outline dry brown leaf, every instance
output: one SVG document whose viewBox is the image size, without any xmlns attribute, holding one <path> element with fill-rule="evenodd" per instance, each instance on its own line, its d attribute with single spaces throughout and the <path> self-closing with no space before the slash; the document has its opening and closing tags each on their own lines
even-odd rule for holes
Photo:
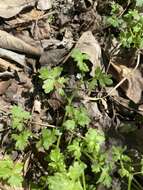
<svg viewBox="0 0 143 190">
<path fill-rule="evenodd" d="M 42 115 L 36 112 L 33 112 L 32 117 L 32 130 L 34 130 L 36 132 L 43 128 L 41 116 Z"/>
<path fill-rule="evenodd" d="M 66 56 L 67 50 L 63 48 L 64 49 L 53 49 L 43 52 L 43 53 L 40 58 L 40 61 L 39 61 L 42 67 L 43 66 L 55 66 L 59 64 L 64 58 L 65 54 Z"/>
<path fill-rule="evenodd" d="M 0 81 L 0 95 L 3 95 L 11 84 L 11 80 L 6 80 L 8 81 Z"/>
<path fill-rule="evenodd" d="M 143 78 L 141 72 L 139 68 L 136 68 L 136 66 L 138 66 L 140 59 L 140 55 L 136 56 L 137 53 L 135 49 L 130 50 L 130 51 L 123 48 L 120 48 L 116 54 L 114 55 L 110 61 L 110 71 L 113 77 L 120 83 L 122 83 L 121 86 L 127 97 L 135 103 L 139 103 L 139 102 L 141 99 L 143 88 Z M 137 56 L 137 60 L 136 62 L 136 58 Z M 126 80 L 123 82 L 121 81 Z"/>
<path fill-rule="evenodd" d="M 1 0 L 0 3 L 0 17 L 6 18 L 10 18 L 18 14 L 20 11 L 29 6 L 33 6 L 35 4 L 36 0 L 11 0 L 13 1 L 9 0 Z"/>
<path fill-rule="evenodd" d="M 141 97 L 143 89 L 143 78 L 141 73 L 139 69 L 134 70 L 134 68 L 129 68 L 124 65 L 117 64 L 111 63 L 113 68 L 113 70 L 112 74 L 114 78 L 120 82 L 123 78 L 127 78 L 125 82 L 121 85 L 121 87 L 125 92 L 127 97 L 134 102 L 138 104 L 141 99 Z"/>
<path fill-rule="evenodd" d="M 47 10 L 52 8 L 52 0 L 39 0 L 37 6 L 38 9 L 43 10 Z"/>
<path fill-rule="evenodd" d="M 26 72 L 18 72 L 18 74 L 20 85 L 21 83 L 23 87 L 30 90 L 32 87 L 33 86 L 31 77 L 29 77 L 24 73 Z"/>
<path fill-rule="evenodd" d="M 32 21 L 36 20 L 35 21 L 39 19 L 41 18 L 39 17 L 41 17 L 45 14 L 43 13 L 45 12 L 34 9 L 32 9 L 32 10 L 24 14 L 20 15 L 20 19 L 21 18 L 25 19 L 25 21 L 29 21 L 32 20 L 30 21 L 34 20 Z"/>
<path fill-rule="evenodd" d="M 9 102 L 13 102 L 17 94 L 18 89 L 19 87 L 16 81 L 14 80 L 15 79 L 11 80 L 11 85 L 9 86 L 8 87 L 5 93 L 5 99 L 6 97 L 5 101 L 6 100 Z"/>
<path fill-rule="evenodd" d="M 40 101 L 36 99 L 35 101 L 34 99 L 34 112 L 39 113 L 40 115 L 41 111 L 41 102 Z"/>
<path fill-rule="evenodd" d="M 27 25 L 25 26 L 24 24 L 32 21 L 36 21 L 38 20 L 39 22 L 39 19 L 43 18 L 44 14 L 44 13 L 43 11 L 39 11 L 35 9 L 34 9 L 30 10 L 31 11 L 21 13 L 20 15 L 13 19 L 11 19 L 5 20 L 5 23 L 9 25 L 9 26 L 14 28 L 15 27 L 21 27 L 19 26 L 27 27 Z"/>
<path fill-rule="evenodd" d="M 98 107 L 97 102 L 88 102 L 84 103 L 84 104 L 88 111 L 88 114 L 93 118 L 100 119 L 102 117 L 102 113 L 100 111 Z"/>
<path fill-rule="evenodd" d="M 37 55 L 38 57 L 41 53 L 41 50 L 38 48 L 32 46 L 20 39 L 4 31 L 0 30 L 0 47 L 2 48 L 16 51 L 28 54 Z"/>
<path fill-rule="evenodd" d="M 9 59 L 14 61 L 20 64 L 20 65 L 25 67 L 26 66 L 25 59 L 25 55 L 20 54 L 4 49 L 0 48 L 0 57 L 3 58 Z"/>
<path fill-rule="evenodd" d="M 93 35 L 91 31 L 86 31 L 88 32 L 84 32 L 78 41 L 75 47 L 76 48 L 81 49 L 79 50 L 83 53 L 86 53 L 89 57 L 89 59 L 91 62 L 93 66 L 92 65 L 92 69 L 90 75 L 93 76 L 94 76 L 95 70 L 97 67 L 101 67 L 101 48 L 98 42 Z"/>
<path fill-rule="evenodd" d="M 0 58 L 0 70 L 4 70 L 5 71 L 9 69 L 10 68 L 12 70 L 21 71 L 22 69 L 17 67 L 9 62 L 5 60 Z"/>
</svg>

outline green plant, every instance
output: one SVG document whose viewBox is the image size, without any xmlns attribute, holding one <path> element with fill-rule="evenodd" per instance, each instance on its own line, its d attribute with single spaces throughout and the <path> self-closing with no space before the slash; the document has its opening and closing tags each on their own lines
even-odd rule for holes
<svg viewBox="0 0 143 190">
<path fill-rule="evenodd" d="M 0 179 L 2 179 L 2 180 L 7 182 L 10 186 L 14 187 L 18 187 L 22 186 L 23 179 L 22 174 L 23 164 L 19 162 L 15 163 L 13 161 L 9 156 L 5 156 L 4 158 L 0 160 Z"/>
<path fill-rule="evenodd" d="M 97 67 L 95 71 L 95 74 L 93 78 L 89 81 L 88 86 L 89 84 L 89 89 L 91 89 L 91 90 L 95 88 L 98 84 L 102 87 L 106 87 L 107 85 L 111 85 L 113 82 L 111 78 L 112 76 L 111 74 L 107 74 L 103 72 L 100 68 L 101 67 Z"/>
<path fill-rule="evenodd" d="M 65 95 L 64 94 L 63 88 L 65 87 L 65 83 L 67 82 L 67 79 L 63 77 L 60 76 L 62 72 L 62 68 L 60 67 L 55 67 L 51 69 L 47 68 L 43 68 L 39 71 L 40 75 L 39 77 L 43 80 L 43 84 L 42 86 L 44 90 L 45 93 L 49 93 L 53 91 L 53 90 L 57 90 L 61 95 Z"/>
<path fill-rule="evenodd" d="M 22 151 L 27 147 L 28 143 L 29 136 L 30 138 L 32 135 L 31 131 L 27 130 L 25 130 L 19 134 L 12 134 L 12 140 L 13 138 L 16 142 L 15 146 L 17 150 L 21 150 Z"/>
<path fill-rule="evenodd" d="M 45 150 L 48 150 L 53 144 L 54 143 L 56 142 L 58 133 L 57 132 L 55 129 L 52 129 L 52 130 L 44 128 L 41 133 L 41 137 L 39 142 L 37 144 L 37 148 L 43 147 Z"/>
<path fill-rule="evenodd" d="M 66 111 L 65 115 L 66 117 L 66 121 L 64 121 L 63 126 L 68 130 L 73 130 L 77 127 L 80 126 L 84 127 L 88 125 L 90 123 L 90 119 L 88 115 L 87 110 L 82 106 L 78 107 L 80 108 L 75 108 L 75 107 L 71 105 L 67 105 L 66 107 Z"/>
<path fill-rule="evenodd" d="M 68 190 L 83 190 L 82 184 L 81 183 L 81 179 L 83 174 L 86 167 L 86 165 L 84 163 L 74 162 L 73 165 L 70 166 L 67 172 L 59 173 L 55 173 L 54 176 L 49 176 L 48 179 L 49 189 L 52 190 L 61 190 L 59 189 Z"/>
<path fill-rule="evenodd" d="M 132 177 L 134 176 L 134 169 L 132 166 L 131 158 L 125 154 L 125 149 L 120 147 L 115 147 L 113 146 L 109 149 L 105 148 L 106 138 L 103 132 L 98 129 L 94 129 L 89 127 L 91 120 L 89 116 L 86 108 L 82 105 L 74 104 L 74 92 L 70 98 L 67 94 L 66 89 L 63 90 L 64 86 L 67 81 L 64 76 L 62 76 L 62 67 L 55 67 L 50 70 L 46 68 L 40 70 L 40 77 L 43 81 L 43 88 L 45 93 L 49 93 L 55 90 L 59 91 L 63 91 L 64 97 L 67 101 L 64 112 L 63 121 L 59 127 L 59 128 L 48 129 L 46 128 L 42 129 L 41 134 L 37 143 L 36 146 L 40 151 L 41 147 L 45 149 L 43 150 L 49 154 L 44 158 L 48 163 L 47 169 L 49 174 L 50 175 L 41 177 L 42 184 L 44 184 L 44 188 L 48 188 L 50 190 L 57 190 L 61 189 L 72 190 L 84 190 L 88 189 L 95 190 L 98 184 L 103 184 L 106 188 L 111 188 L 112 184 L 113 176 L 114 172 L 118 172 L 122 178 L 127 178 L 129 182 L 128 183 L 128 190 L 130 189 Z M 87 81 L 85 73 L 90 71 L 85 61 L 90 58 L 85 54 L 81 53 L 79 49 L 73 49 L 71 56 L 75 61 L 81 75 L 81 78 L 77 81 L 80 89 L 80 85 L 87 84 L 90 90 L 94 90 L 95 86 L 105 87 L 112 84 L 111 75 L 105 74 L 98 66 L 95 70 L 95 74 L 92 78 Z M 113 13 L 119 13 L 119 7 L 114 4 L 113 9 Z"/>
<path fill-rule="evenodd" d="M 30 131 L 31 130 L 25 129 L 25 124 L 27 124 L 27 122 L 31 117 L 31 116 L 29 112 L 25 111 L 19 106 L 14 105 L 11 110 L 12 118 L 12 124 L 13 132 L 11 136 L 14 141 L 16 141 L 15 146 L 16 149 L 19 150 L 23 151 L 27 146 L 28 144 L 28 140 L 31 136 L 32 138 L 32 132 Z"/>
<path fill-rule="evenodd" d="M 53 170 L 55 170 L 57 172 L 65 172 L 66 170 L 66 166 L 64 160 L 64 155 L 61 153 L 59 148 L 55 148 L 57 149 L 52 149 L 50 153 L 50 161 L 49 166 L 51 166 Z"/>
<path fill-rule="evenodd" d="M 24 123 L 26 123 L 30 118 L 31 117 L 29 112 L 24 111 L 20 106 L 15 106 L 17 105 L 13 106 L 11 110 L 12 118 L 12 127 L 13 129 L 17 129 L 18 131 L 22 131 L 24 127 Z"/>
<path fill-rule="evenodd" d="M 88 72 L 89 70 L 88 66 L 87 65 L 84 61 L 85 60 L 89 60 L 89 56 L 86 54 L 82 53 L 79 49 L 75 48 L 72 52 L 71 57 L 73 58 L 81 72 Z"/>
<path fill-rule="evenodd" d="M 113 178 L 115 173 L 123 179 L 128 182 L 128 190 L 131 190 L 131 186 L 135 175 L 143 175 L 143 158 L 140 163 L 140 171 L 136 171 L 131 158 L 126 153 L 126 149 L 121 147 L 110 145 L 110 147 L 105 146 L 108 142 L 106 136 L 102 130 L 95 127 L 84 104 L 81 100 L 77 99 L 74 92 L 80 90 L 84 84 L 86 86 L 84 90 L 88 93 L 94 90 L 97 86 L 104 87 L 112 84 L 111 75 L 106 74 L 98 67 L 96 68 L 94 77 L 87 77 L 88 75 L 89 69 L 85 61 L 89 59 L 87 55 L 82 53 L 78 49 L 74 49 L 72 56 L 78 68 L 78 73 L 81 73 L 81 78 L 76 80 L 75 83 L 77 88 L 73 90 L 71 94 L 66 90 L 65 85 L 68 80 L 63 74 L 64 73 L 62 67 L 46 68 L 39 70 L 41 80 L 42 78 L 44 92 L 50 96 L 50 92 L 56 91 L 63 95 L 64 102 L 60 118 L 56 125 L 52 124 L 53 125 L 48 124 L 42 125 L 40 130 L 36 133 L 31 131 L 31 124 L 29 120 L 31 117 L 30 113 L 25 111 L 20 106 L 13 106 L 11 111 L 12 117 L 12 126 L 10 136 L 15 143 L 15 149 L 22 154 L 23 154 L 30 150 L 30 154 L 35 156 L 37 154 L 42 162 L 40 166 L 37 162 L 35 173 L 29 184 L 31 190 L 41 190 L 45 189 L 54 190 L 95 190 L 100 183 L 110 190 L 112 188 Z M 9 157 L 5 157 L 0 163 L 0 178 L 3 183 L 7 183 L 13 186 L 18 186 L 22 185 L 23 179 L 21 173 L 23 168 L 25 172 L 25 165 L 21 163 L 14 163 Z M 115 5 L 113 7 L 113 13 L 117 15 L 119 7 Z M 13 173 L 9 171 L 13 169 Z"/>
<path fill-rule="evenodd" d="M 137 0 L 139 1 L 136 1 L 136 7 L 133 8 L 135 9 L 129 10 L 123 14 L 124 13 L 120 13 L 119 15 L 119 12 L 121 5 L 118 4 L 114 2 L 111 7 L 112 8 L 111 13 L 111 17 L 110 15 L 107 19 L 107 22 L 113 26 L 113 27 L 118 28 L 119 32 L 119 38 L 118 38 L 121 44 L 125 47 L 130 48 L 130 47 L 139 48 L 139 49 L 143 47 L 143 18 L 142 14 L 138 11 L 137 7 L 143 5 L 143 3 L 141 0 Z"/>
<path fill-rule="evenodd" d="M 98 184 L 103 184 L 106 188 L 111 188 L 112 184 L 113 176 L 114 172 L 118 172 L 121 177 L 128 179 L 128 190 L 131 190 L 131 185 L 135 175 L 143 175 L 143 158 L 140 163 L 141 169 L 139 172 L 135 171 L 131 158 L 125 154 L 126 149 L 124 148 L 112 146 L 109 150 L 105 146 L 106 142 L 106 138 L 104 134 L 101 130 L 94 128 L 89 128 L 90 120 L 87 110 L 84 106 L 74 106 L 72 102 L 72 98 L 69 98 L 68 104 L 65 109 L 65 113 L 63 122 L 59 128 L 43 128 L 40 133 L 39 137 L 37 137 L 34 143 L 38 150 L 42 150 L 46 153 L 43 159 L 47 162 L 45 170 L 48 170 L 48 175 L 41 175 L 40 180 L 38 185 L 35 184 L 33 188 L 31 187 L 33 190 L 35 186 L 35 188 L 40 190 L 44 188 L 48 188 L 50 190 L 57 190 L 61 189 L 70 190 L 85 190 L 89 189 L 91 190 L 95 190 Z M 19 150 L 24 151 L 27 146 L 29 142 L 28 139 L 33 135 L 31 131 L 25 128 L 25 119 L 26 123 L 30 117 L 30 114 L 19 107 L 15 106 L 12 109 L 12 119 L 17 122 L 12 122 L 17 125 L 13 127 L 15 133 L 11 136 L 16 142 L 16 148 Z M 9 157 L 5 157 L 4 159 L 0 161 L 0 178 L 12 186 L 18 186 L 22 185 L 23 179 L 21 174 L 23 167 L 23 163 L 14 163 Z M 20 110 L 23 115 L 17 116 L 19 110 Z M 21 123 L 21 127 L 19 129 L 19 123 Z M 64 146 L 63 143 L 63 138 L 65 138 L 64 141 Z M 21 128 L 23 129 L 21 132 Z"/>
</svg>

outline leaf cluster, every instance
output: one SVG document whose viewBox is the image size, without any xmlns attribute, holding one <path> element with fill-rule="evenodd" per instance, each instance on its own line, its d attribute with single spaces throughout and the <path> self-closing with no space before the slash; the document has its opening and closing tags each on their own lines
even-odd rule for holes
<svg viewBox="0 0 143 190">
<path fill-rule="evenodd" d="M 134 8 L 127 11 L 123 14 L 119 14 L 119 10 L 121 6 L 120 4 L 114 2 L 111 7 L 112 8 L 111 12 L 111 16 L 107 17 L 107 23 L 108 23 L 119 30 L 119 40 L 123 47 L 127 47 L 128 48 L 132 47 L 137 48 L 139 49 L 143 47 L 143 16 L 139 11 L 138 7 L 140 7 L 143 5 L 143 1 L 142 0 L 138 0 L 136 1 L 136 5 Z"/>
<path fill-rule="evenodd" d="M 1 161 L 0 159 L 0 179 L 4 180 L 4 181 L 6 180 L 9 185 L 13 187 L 18 187 L 22 186 L 23 179 L 22 174 L 23 164 L 19 162 L 15 163 L 13 161 L 9 156 L 5 156 Z"/>
<path fill-rule="evenodd" d="M 24 110 L 23 109 L 22 107 L 14 105 L 11 110 L 12 118 L 12 127 L 14 130 L 12 135 L 11 136 L 14 141 L 16 141 L 15 147 L 18 151 L 19 150 L 23 151 L 26 147 L 28 145 L 28 141 L 29 137 L 33 136 L 32 135 L 31 131 L 27 129 L 25 129 L 25 125 L 30 118 L 31 118 L 30 113 Z"/>
<path fill-rule="evenodd" d="M 53 90 L 57 90 L 61 95 L 64 95 L 63 87 L 64 89 L 65 85 L 66 81 L 67 83 L 67 79 L 63 77 L 60 76 L 62 72 L 62 68 L 60 67 L 54 67 L 53 69 L 45 68 L 43 68 L 39 71 L 40 75 L 39 77 L 43 80 L 43 86 L 42 86 L 44 90 L 44 92 L 48 94 L 49 93 L 53 91 Z"/>
</svg>

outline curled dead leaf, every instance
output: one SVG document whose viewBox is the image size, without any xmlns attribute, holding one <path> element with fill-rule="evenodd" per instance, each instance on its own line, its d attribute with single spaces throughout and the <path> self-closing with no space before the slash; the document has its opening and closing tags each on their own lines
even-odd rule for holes
<svg viewBox="0 0 143 190">
<path fill-rule="evenodd" d="M 6 49 L 12 50 L 24 53 L 33 55 L 40 56 L 41 52 L 42 51 L 38 48 L 32 46 L 20 39 L 4 31 L 0 30 L 0 47 Z"/>
<path fill-rule="evenodd" d="M 0 17 L 6 18 L 10 18 L 16 15 L 25 8 L 31 6 L 33 6 L 35 4 L 36 0 L 11 0 L 13 1 L 9 0 L 4 0 L 0 1 Z"/>
<path fill-rule="evenodd" d="M 18 64 L 25 67 L 26 66 L 25 59 L 25 55 L 20 54 L 4 49 L 0 48 L 0 57 L 3 58 L 9 59 L 14 61 L 18 63 L 20 63 Z"/>
<path fill-rule="evenodd" d="M 126 65 L 121 64 L 117 56 L 116 59 L 112 61 L 111 62 L 111 70 L 110 68 L 113 77 L 119 82 L 123 80 L 123 79 L 127 79 L 121 84 L 121 87 L 126 94 L 127 97 L 135 103 L 139 103 L 139 102 L 141 99 L 141 97 L 143 89 L 143 78 L 141 73 L 139 69 L 135 69 L 131 67 L 127 67 Z M 126 61 L 128 64 L 128 57 L 127 55 Z"/>
<path fill-rule="evenodd" d="M 38 9 L 43 10 L 47 10 L 52 8 L 52 1 L 50 0 L 39 0 L 37 6 Z"/>
<path fill-rule="evenodd" d="M 11 84 L 11 80 L 6 80 L 8 81 L 0 81 L 0 95 L 3 95 Z"/>
<path fill-rule="evenodd" d="M 35 112 L 40 114 L 41 112 L 41 102 L 40 101 L 36 99 L 34 102 L 34 110 Z"/>
</svg>

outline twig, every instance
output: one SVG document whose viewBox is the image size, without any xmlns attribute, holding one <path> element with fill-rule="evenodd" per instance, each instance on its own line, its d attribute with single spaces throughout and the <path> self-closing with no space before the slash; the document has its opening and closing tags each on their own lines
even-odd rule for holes
<svg viewBox="0 0 143 190">
<path fill-rule="evenodd" d="M 44 123 L 46 124 L 42 123 L 40 123 L 31 121 L 30 123 L 33 124 L 38 124 L 38 125 L 47 127 L 52 128 L 56 128 L 58 126 L 48 124 Z"/>
<path fill-rule="evenodd" d="M 5 72 L 0 73 L 0 77 L 14 77 L 14 73 L 12 72 L 5 71 Z"/>
</svg>

